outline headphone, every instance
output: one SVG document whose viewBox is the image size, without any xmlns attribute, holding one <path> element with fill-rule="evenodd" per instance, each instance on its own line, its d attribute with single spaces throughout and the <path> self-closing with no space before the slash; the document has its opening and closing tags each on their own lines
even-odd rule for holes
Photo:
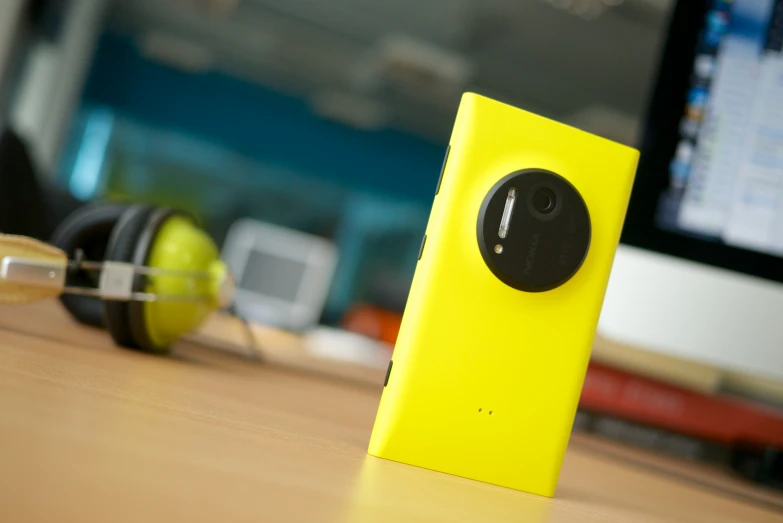
<svg viewBox="0 0 783 523">
<path fill-rule="evenodd" d="M 65 191 L 38 180 L 24 141 L 0 120 L 0 303 L 22 303 L 58 296 L 68 312 L 79 322 L 107 328 L 118 345 L 155 353 L 164 353 L 179 336 L 196 328 L 212 310 L 229 305 L 233 298 L 233 279 L 220 259 L 217 247 L 191 216 L 181 211 L 141 204 L 135 205 L 106 203 L 82 205 Z M 39 241 L 51 235 L 50 245 Z"/>
<path fill-rule="evenodd" d="M 9 290 L 5 301 L 22 302 L 40 298 L 41 289 L 51 288 L 49 295 L 57 295 L 68 312 L 81 323 L 105 327 L 118 345 L 154 353 L 165 353 L 177 338 L 199 326 L 213 310 L 230 304 L 233 297 L 233 281 L 214 242 L 189 214 L 172 209 L 144 204 L 130 205 L 104 203 L 88 205 L 78 209 L 66 218 L 55 231 L 49 245 L 25 243 L 35 241 L 28 238 L 6 236 L 0 244 L 11 255 L 0 252 L 0 278 Z M 9 246 L 13 240 L 25 247 L 22 251 Z"/>
</svg>

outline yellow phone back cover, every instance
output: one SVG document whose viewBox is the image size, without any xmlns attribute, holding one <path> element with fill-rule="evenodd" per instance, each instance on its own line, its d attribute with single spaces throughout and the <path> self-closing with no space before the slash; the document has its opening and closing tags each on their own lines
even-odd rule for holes
<svg viewBox="0 0 783 523">
<path fill-rule="evenodd" d="M 463 96 L 450 142 L 450 149 L 429 219 L 423 251 L 416 270 L 369 447 L 371 455 L 546 496 L 553 496 L 577 407 L 602 304 L 629 199 L 638 158 L 636 150 L 469 92 Z M 490 189 L 508 174 L 531 167 L 557 172 L 577 189 L 587 206 L 592 228 L 589 249 L 580 269 L 564 285 L 545 292 L 524 292 L 504 284 L 490 270 L 481 255 L 476 230 L 480 208 Z"/>
</svg>

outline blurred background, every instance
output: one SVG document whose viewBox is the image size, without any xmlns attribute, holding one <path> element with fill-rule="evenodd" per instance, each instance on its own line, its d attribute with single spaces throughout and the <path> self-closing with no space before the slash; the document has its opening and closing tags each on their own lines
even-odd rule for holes
<svg viewBox="0 0 783 523">
<path fill-rule="evenodd" d="M 443 156 L 461 92 L 472 90 L 629 144 L 634 144 L 653 75 L 669 2 L 662 0 L 584 0 L 578 1 L 498 0 L 429 0 L 422 2 L 371 0 L 81 0 L 13 1 L 3 3 L 5 24 L 18 27 L 15 42 L 0 43 L 4 103 L 15 130 L 27 139 L 40 172 L 81 200 L 104 199 L 145 201 L 187 209 L 198 216 L 221 245 L 234 221 L 245 216 L 328 238 L 336 244 L 340 258 L 325 309 L 326 320 L 337 321 L 356 303 L 374 303 L 395 311 L 402 311 Z"/>
<path fill-rule="evenodd" d="M 357 343 L 338 336 L 338 326 L 383 344 L 384 355 L 362 360 L 385 369 L 406 300 L 460 94 L 472 90 L 628 145 L 645 147 L 622 246 L 617 257 L 576 428 L 683 458 L 716 464 L 768 485 L 783 485 L 783 331 L 778 316 L 783 307 L 783 183 L 783 134 L 778 123 L 751 122 L 750 115 L 783 115 L 783 2 L 772 0 L 290 0 L 3 0 L 0 4 L 0 121 L 25 143 L 37 183 L 48 191 L 43 204 L 23 194 L 20 169 L 8 169 L 11 142 L 0 143 L 0 192 L 12 214 L 0 207 L 0 223 L 16 223 L 49 211 L 55 217 L 29 234 L 47 237 L 66 212 L 88 201 L 146 202 L 186 209 L 210 232 L 239 278 L 238 308 L 250 319 L 304 332 L 327 324 L 316 346 Z M 745 162 L 720 171 L 731 158 Z"/>
</svg>

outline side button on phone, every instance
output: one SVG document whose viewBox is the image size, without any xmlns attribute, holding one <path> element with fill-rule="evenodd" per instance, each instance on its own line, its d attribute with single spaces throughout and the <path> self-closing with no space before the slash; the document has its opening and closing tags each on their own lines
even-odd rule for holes
<svg viewBox="0 0 783 523">
<path fill-rule="evenodd" d="M 447 148 L 443 162 L 437 185 L 435 193 L 435 195 L 437 195 L 439 191 L 446 166 L 449 157 L 450 149 L 450 144 Z"/>
<path fill-rule="evenodd" d="M 392 370 L 393 360 L 390 360 L 387 370 L 386 377 L 385 375 L 384 387 L 386 387 L 388 383 L 391 371 Z"/>
<path fill-rule="evenodd" d="M 419 252 L 418 254 L 418 258 L 420 261 L 424 249 L 427 237 L 426 234 L 425 234 L 422 239 Z"/>
</svg>

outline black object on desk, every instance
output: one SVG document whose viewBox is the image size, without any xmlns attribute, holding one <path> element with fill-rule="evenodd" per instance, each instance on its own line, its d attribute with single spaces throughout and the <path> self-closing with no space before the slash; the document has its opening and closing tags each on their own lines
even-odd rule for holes
<svg viewBox="0 0 783 523">
<path fill-rule="evenodd" d="M 22 139 L 0 120 L 0 232 L 29 236 L 42 240 L 48 240 L 58 223 L 82 204 L 64 190 L 42 182 L 38 177 L 28 150 Z"/>
</svg>

